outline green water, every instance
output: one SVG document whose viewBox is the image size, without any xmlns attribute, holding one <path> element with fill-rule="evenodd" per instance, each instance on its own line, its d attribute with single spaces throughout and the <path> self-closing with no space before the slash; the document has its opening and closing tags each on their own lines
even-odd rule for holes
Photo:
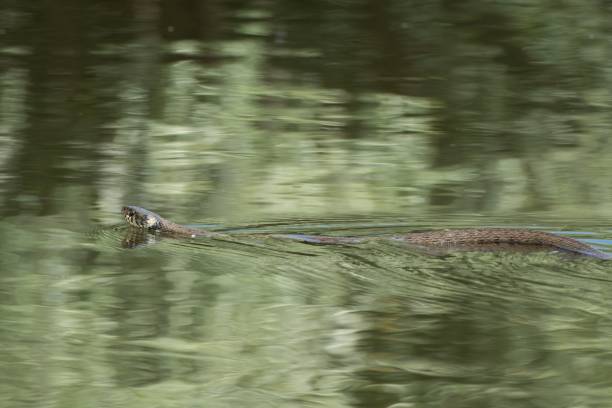
<svg viewBox="0 0 612 408">
<path fill-rule="evenodd" d="M 612 400 L 612 263 L 552 253 L 457 253 L 435 258 L 384 240 L 352 246 L 318 246 L 264 237 L 266 233 L 378 236 L 434 228 L 487 226 L 524 227 L 567 234 L 612 253 L 612 62 L 612 10 L 607 2 L 567 2 L 259 1 L 93 1 L 23 2 L 8 0 L 0 9 L 0 407 L 467 407 L 606 407 Z M 141 236 L 136 247 L 119 211 L 125 203 L 143 206 L 181 223 L 233 233 L 230 241 Z"/>
</svg>

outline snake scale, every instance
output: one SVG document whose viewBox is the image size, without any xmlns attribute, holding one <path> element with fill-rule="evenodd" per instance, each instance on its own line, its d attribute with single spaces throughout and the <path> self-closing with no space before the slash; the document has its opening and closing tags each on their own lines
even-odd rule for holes
<svg viewBox="0 0 612 408">
<path fill-rule="evenodd" d="M 403 243 L 411 247 L 419 248 L 431 253 L 438 253 L 456 250 L 480 251 L 485 250 L 490 251 L 511 249 L 516 250 L 552 250 L 588 256 L 600 259 L 612 259 L 612 256 L 575 239 L 536 230 L 515 228 L 466 228 L 464 229 L 452 229 L 411 232 L 400 235 L 392 235 L 385 238 Z M 168 234 L 179 237 L 223 237 L 224 234 L 189 227 L 172 222 L 153 212 L 137 206 L 124 206 L 122 212 L 128 224 L 134 227 Z M 295 235 L 272 235 L 279 238 L 288 238 L 312 244 L 356 244 L 378 238 L 356 237 L 336 237 L 316 235 Z"/>
</svg>

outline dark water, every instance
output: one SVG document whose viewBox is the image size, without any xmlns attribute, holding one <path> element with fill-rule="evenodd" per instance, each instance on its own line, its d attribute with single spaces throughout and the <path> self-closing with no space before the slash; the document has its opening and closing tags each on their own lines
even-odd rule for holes
<svg viewBox="0 0 612 408">
<path fill-rule="evenodd" d="M 385 241 L 353 246 L 318 246 L 266 238 L 259 233 L 314 233 L 374 236 L 421 229 L 475 226 L 527 227 L 568 234 L 612 252 L 612 94 L 612 7 L 605 1 L 528 2 L 366 1 L 87 1 L 30 2 L 7 0 L 0 7 L 0 404 L 9 407 L 524 407 L 603 407 L 612 399 L 612 263 L 548 253 L 459 253 L 433 258 Z M 147 238 L 145 244 L 127 250 L 128 231 L 118 213 L 123 204 L 141 205 L 179 222 L 234 232 L 233 240 Z"/>
</svg>

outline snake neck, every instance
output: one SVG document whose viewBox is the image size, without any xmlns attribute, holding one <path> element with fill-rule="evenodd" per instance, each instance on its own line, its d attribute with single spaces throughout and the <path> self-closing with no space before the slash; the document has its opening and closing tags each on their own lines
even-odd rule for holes
<svg viewBox="0 0 612 408">
<path fill-rule="evenodd" d="M 164 218 L 160 217 L 159 222 L 160 227 L 159 230 L 165 233 L 168 233 L 176 235 L 193 237 L 200 236 L 214 236 L 215 234 L 209 231 L 201 229 L 192 228 L 179 224 L 175 223 Z"/>
</svg>

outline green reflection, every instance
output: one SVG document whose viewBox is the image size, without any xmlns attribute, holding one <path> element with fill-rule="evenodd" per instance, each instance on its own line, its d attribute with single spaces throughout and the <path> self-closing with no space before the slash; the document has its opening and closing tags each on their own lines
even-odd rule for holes
<svg viewBox="0 0 612 408">
<path fill-rule="evenodd" d="M 38 4 L 10 0 L 0 8 L 0 226 L 0 366 L 0 406 L 285 406 L 374 407 L 445 406 L 605 406 L 611 398 L 609 355 L 610 265 L 590 260 L 567 259 L 550 254 L 457 254 L 444 258 L 424 257 L 381 242 L 356 248 L 311 246 L 252 238 L 247 243 L 158 239 L 128 252 L 123 227 L 99 227 L 121 222 L 118 210 L 124 204 L 141 204 L 180 222 L 281 232 L 384 233 L 449 226 L 527 226 L 556 231 L 592 232 L 591 238 L 609 241 L 611 152 L 609 6 L 601 2 L 470 2 L 274 1 L 256 4 L 216 1 L 51 2 Z"/>
</svg>

